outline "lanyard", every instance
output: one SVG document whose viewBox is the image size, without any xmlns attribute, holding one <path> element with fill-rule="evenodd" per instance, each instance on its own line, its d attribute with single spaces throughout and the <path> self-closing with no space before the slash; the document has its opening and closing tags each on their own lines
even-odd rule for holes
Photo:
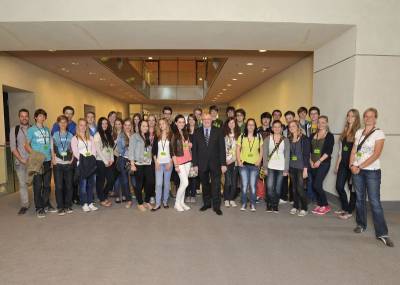
<svg viewBox="0 0 400 285">
<path fill-rule="evenodd" d="M 254 146 L 256 139 L 257 138 L 253 137 L 253 142 L 250 146 L 250 140 L 247 136 L 247 141 L 248 139 L 250 153 L 252 153 L 252 150 Z"/>
<path fill-rule="evenodd" d="M 43 134 L 43 132 L 41 128 L 39 128 L 36 124 L 37 129 L 39 130 L 41 134 L 43 139 L 44 139 L 44 143 L 46 146 L 47 142 L 46 140 L 47 136 L 45 135 L 46 131 L 45 129 Z"/>
<path fill-rule="evenodd" d="M 81 140 L 84 144 L 87 151 L 87 153 L 89 153 L 88 144 L 83 140 Z M 78 139 L 79 141 L 79 136 Z"/>
<path fill-rule="evenodd" d="M 165 148 L 167 140 L 163 141 L 161 138 L 161 144 L 163 153 L 165 150 Z"/>
<path fill-rule="evenodd" d="M 66 151 L 65 145 L 63 144 L 61 135 L 61 131 L 57 134 L 59 134 L 59 137 L 60 143 L 62 147 L 62 151 Z M 66 135 L 63 139 L 65 140 L 65 144 L 67 142 L 68 132 L 66 132 Z"/>
</svg>

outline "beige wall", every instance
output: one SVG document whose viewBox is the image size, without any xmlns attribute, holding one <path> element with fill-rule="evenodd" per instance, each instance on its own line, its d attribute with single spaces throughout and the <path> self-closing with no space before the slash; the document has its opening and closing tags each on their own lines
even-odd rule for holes
<svg viewBox="0 0 400 285">
<path fill-rule="evenodd" d="M 260 85 L 249 91 L 232 101 L 230 105 L 234 106 L 236 108 L 241 108 L 245 109 L 247 118 L 253 117 L 258 121 L 261 113 L 267 111 L 272 112 L 273 109 L 279 109 L 283 112 L 290 110 L 296 112 L 298 107 L 303 106 L 309 107 L 312 101 L 313 85 L 313 57 L 310 56 L 291 66 Z"/>
<path fill-rule="evenodd" d="M 84 116 L 84 104 L 92 105 L 96 107 L 96 111 L 97 117 L 106 116 L 110 110 L 122 112 L 124 116 L 128 114 L 128 104 L 117 99 L 84 86 L 75 82 L 46 71 L 36 66 L 14 57 L 8 56 L 0 55 L 0 87 L 4 85 L 21 89 L 32 93 L 34 106 L 26 106 L 28 109 L 43 108 L 48 112 L 48 122 L 54 122 L 56 118 L 62 111 L 63 106 L 70 105 L 75 108 L 75 119 Z M 4 134 L 1 134 L 0 143 L 4 142 Z"/>
<path fill-rule="evenodd" d="M 25 107 L 30 110 L 41 107 L 47 111 L 48 115 L 47 125 L 51 126 L 61 112 L 64 105 L 70 105 L 74 107 L 76 113 L 75 118 L 83 117 L 83 112 L 84 104 L 94 105 L 96 108 L 97 117 L 105 115 L 111 110 L 122 112 L 124 116 L 128 115 L 128 104 L 69 80 L 44 70 L 38 67 L 17 58 L 0 54 L 0 90 L 5 86 L 9 86 L 31 92 L 29 93 L 24 93 L 24 96 L 33 96 L 33 100 L 26 100 L 25 105 L 19 101 L 18 107 Z M 2 102 L 0 99 L 0 131 L 0 146 L 5 144 L 4 121 Z M 3 153 L 0 153 L 0 184 L 4 183 L 6 162 Z M 23 93 L 15 93 L 11 92 L 8 96 L 22 96 Z M 14 111 L 16 105 L 10 106 L 10 111 Z M 11 104 L 15 98 L 11 98 L 10 100 Z M 16 114 L 10 114 L 10 116 L 16 116 Z M 2 97 L 2 89 L 0 93 Z"/>
</svg>

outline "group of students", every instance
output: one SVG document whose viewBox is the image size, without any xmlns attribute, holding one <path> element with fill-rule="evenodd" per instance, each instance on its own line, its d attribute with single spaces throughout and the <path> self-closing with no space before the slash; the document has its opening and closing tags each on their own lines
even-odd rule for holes
<svg viewBox="0 0 400 285">
<path fill-rule="evenodd" d="M 96 211 L 95 193 L 102 207 L 110 207 L 114 196 L 116 203 L 124 202 L 127 209 L 133 206 L 132 187 L 139 211 L 169 208 L 170 186 L 175 184 L 176 192 L 174 208 L 180 212 L 190 210 L 189 203 L 195 202 L 196 193 L 201 183 L 203 198 L 202 212 L 212 207 L 218 216 L 223 214 L 220 208 L 222 194 L 225 207 L 237 207 L 236 200 L 241 191 L 240 211 L 254 211 L 259 199 L 257 195 L 257 183 L 265 181 L 264 193 L 267 212 L 279 213 L 279 204 L 289 202 L 294 204 L 289 213 L 303 217 L 307 215 L 309 202 L 315 200 L 316 206 L 311 212 L 322 217 L 331 211 L 323 184 L 330 168 L 335 141 L 334 135 L 330 132 L 328 117 L 320 114 L 319 108 L 314 106 L 309 109 L 300 106 L 296 114 L 288 110 L 284 115 L 285 125 L 282 121 L 282 112 L 277 110 L 261 113 L 259 128 L 254 118 L 246 119 L 246 112 L 242 109 L 226 108 L 226 122 L 219 119 L 218 106 L 210 106 L 208 114 L 197 108 L 186 118 L 179 114 L 172 118 L 172 109 L 167 106 L 162 109 L 162 119 L 152 115 L 135 114 L 132 118 L 122 119 L 113 111 L 95 121 L 95 114 L 90 112 L 76 123 L 72 120 L 74 113 L 73 107 L 66 105 L 51 130 L 44 125 L 48 115 L 42 108 L 34 112 L 34 125 L 29 125 L 29 112 L 25 108 L 19 111 L 19 125 L 10 130 L 10 145 L 15 158 L 16 170 L 20 186 L 21 208 L 18 214 L 24 214 L 29 206 L 27 183 L 28 169 L 34 154 L 42 154 L 41 168 L 33 177 L 33 189 L 36 212 L 39 218 L 45 217 L 47 212 L 57 212 L 60 216 L 73 212 L 73 203 L 79 203 L 84 212 Z M 367 214 L 366 199 L 367 193 L 370 202 L 376 237 L 388 246 L 394 246 L 389 236 L 380 199 L 381 169 L 379 160 L 385 140 L 384 132 L 376 126 L 378 114 L 376 109 L 370 108 L 363 113 L 364 128 L 361 128 L 361 118 L 358 110 L 352 109 L 347 112 L 345 126 L 338 139 L 339 147 L 335 171 L 337 175 L 336 187 L 341 203 L 341 209 L 334 212 L 340 219 L 349 219 L 355 209 L 357 225 L 353 232 L 362 233 L 367 227 Z M 53 171 L 57 209 L 50 204 L 50 188 Z M 345 189 L 346 183 L 350 190 L 350 200 Z M 224 182 L 221 194 L 221 177 Z"/>
</svg>

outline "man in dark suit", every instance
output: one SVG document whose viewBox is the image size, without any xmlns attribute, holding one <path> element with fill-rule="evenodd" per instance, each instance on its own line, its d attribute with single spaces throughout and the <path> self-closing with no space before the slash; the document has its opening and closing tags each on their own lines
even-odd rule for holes
<svg viewBox="0 0 400 285">
<path fill-rule="evenodd" d="M 226 173 L 226 154 L 224 137 L 221 129 L 212 126 L 212 119 L 210 114 L 203 114 L 202 119 L 204 125 L 196 130 L 193 137 L 192 156 L 192 160 L 193 166 L 198 168 L 199 177 L 202 185 L 203 201 L 204 205 L 200 209 L 200 211 L 204 211 L 212 207 L 218 216 L 223 214 L 220 208 L 221 200 L 221 173 Z"/>
</svg>

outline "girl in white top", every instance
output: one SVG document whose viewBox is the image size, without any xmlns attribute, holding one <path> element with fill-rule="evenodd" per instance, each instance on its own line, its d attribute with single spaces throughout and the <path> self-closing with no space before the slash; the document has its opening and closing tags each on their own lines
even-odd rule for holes
<svg viewBox="0 0 400 285">
<path fill-rule="evenodd" d="M 113 149 L 115 144 L 112 135 L 112 131 L 111 126 L 109 122 L 105 117 L 101 117 L 98 121 L 97 128 L 98 132 L 94 136 L 94 140 L 96 151 L 96 162 L 97 166 L 96 171 L 97 176 L 96 183 L 96 187 L 97 195 L 100 201 L 100 204 L 105 207 L 110 207 L 112 204 L 110 200 L 108 200 L 108 193 L 112 190 L 114 182 L 114 158 Z"/>
<path fill-rule="evenodd" d="M 79 161 L 81 154 L 85 157 L 96 156 L 96 151 L 94 143 L 93 137 L 90 136 L 88 127 L 85 119 L 78 119 L 78 126 L 76 136 L 72 137 L 71 144 L 72 150 L 75 157 L 78 161 L 77 163 L 79 167 Z M 94 211 L 98 209 L 93 203 L 93 190 L 95 182 L 95 178 L 96 172 L 94 171 L 89 177 L 85 178 L 80 178 L 79 187 L 80 201 L 84 212 Z"/>
<path fill-rule="evenodd" d="M 385 136 L 382 130 L 376 128 L 376 122 L 378 115 L 376 108 L 368 108 L 363 115 L 365 128 L 357 131 L 355 136 L 354 145 L 351 153 L 350 162 L 351 170 L 353 174 L 353 186 L 356 192 L 356 218 L 357 226 L 354 230 L 355 233 L 362 233 L 367 227 L 367 218 L 366 195 L 368 192 L 368 198 L 370 203 L 376 238 L 389 247 L 395 246 L 388 235 L 388 230 L 384 215 L 383 209 L 381 204 L 380 197 L 381 172 L 380 157 L 384 146 Z"/>
<path fill-rule="evenodd" d="M 171 132 L 169 123 L 164 119 L 159 119 L 156 131 L 156 136 L 152 151 L 155 164 L 156 186 L 156 204 L 152 211 L 156 211 L 160 209 L 162 203 L 165 208 L 169 208 L 168 203 L 169 194 L 170 190 L 170 180 L 173 164 L 171 156 L 170 144 Z M 164 195 L 161 194 L 164 188 Z"/>
</svg>

